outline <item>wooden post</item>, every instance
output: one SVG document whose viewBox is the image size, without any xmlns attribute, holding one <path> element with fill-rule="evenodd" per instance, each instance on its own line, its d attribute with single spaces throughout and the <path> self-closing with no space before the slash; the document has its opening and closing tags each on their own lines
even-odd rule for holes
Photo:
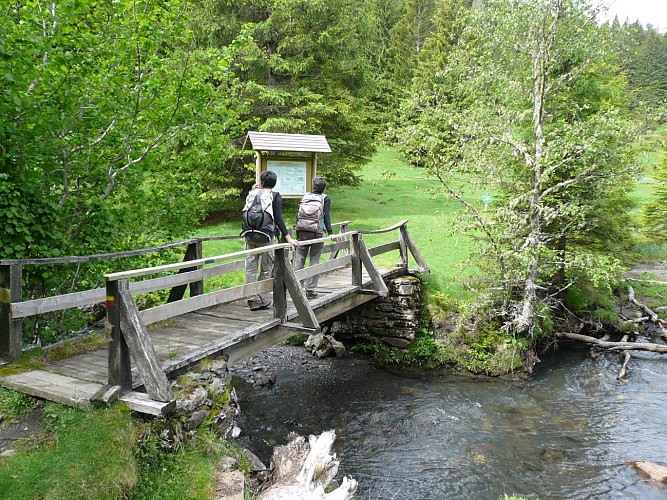
<svg viewBox="0 0 667 500">
<path fill-rule="evenodd" d="M 361 233 L 355 233 L 352 237 L 352 260 L 351 264 L 352 274 L 352 284 L 356 286 L 361 286 L 362 282 L 362 266 L 360 253 L 360 249 Z"/>
<path fill-rule="evenodd" d="M 406 245 L 416 262 L 419 266 L 418 272 L 424 274 L 430 273 L 430 269 L 421 254 L 417 247 L 411 238 L 407 229 L 407 225 L 403 225 L 401 229 Z"/>
<path fill-rule="evenodd" d="M 11 314 L 12 303 L 20 302 L 22 298 L 22 264 L 0 265 L 0 358 L 7 359 L 12 359 L 21 355 L 22 351 L 22 319 L 12 319 Z"/>
<path fill-rule="evenodd" d="M 399 230 L 399 246 L 400 262 L 397 267 L 401 267 L 407 270 L 408 266 L 408 253 L 406 240 L 407 230 L 407 226 L 403 225 Z"/>
<path fill-rule="evenodd" d="M 274 266 L 273 271 L 273 303 L 274 317 L 279 318 L 282 323 L 286 321 L 287 306 L 286 289 L 284 277 L 286 268 L 291 267 L 288 263 L 288 257 L 283 247 L 275 250 Z"/>
<path fill-rule="evenodd" d="M 189 245 L 185 255 L 192 255 L 194 256 L 188 260 L 199 260 L 203 258 L 203 250 L 202 241 L 199 239 Z M 203 280 L 190 283 L 190 296 L 195 296 L 204 294 L 204 284 Z M 204 266 L 198 266 L 192 270 L 198 269 L 202 269 Z"/>
<path fill-rule="evenodd" d="M 309 303 L 304 289 L 297 278 L 293 267 L 289 266 L 285 266 L 283 277 L 283 281 L 288 290 L 303 326 L 311 330 L 315 333 L 320 331 L 320 326 L 312 308 Z"/>
<path fill-rule="evenodd" d="M 120 309 L 120 294 L 118 281 L 108 281 L 106 285 L 106 297 L 107 323 L 105 327 L 110 334 L 108 362 L 108 384 L 111 386 L 119 386 L 124 390 L 132 390 L 131 363 L 129 349 L 121 332 Z"/>
<path fill-rule="evenodd" d="M 195 241 L 190 243 L 187 248 L 183 261 L 198 260 L 202 259 L 202 241 L 198 239 Z M 180 300 L 183 298 L 187 285 L 179 285 L 171 289 L 169 296 L 167 300 L 168 303 Z M 204 292 L 204 285 L 202 280 L 189 283 L 190 289 L 190 296 L 202 295 Z M 178 274 L 201 269 L 203 266 L 197 266 L 195 267 L 180 269 Z"/>
<path fill-rule="evenodd" d="M 339 233 L 345 233 L 349 231 L 349 224 L 346 220 L 346 222 L 340 225 Z M 349 255 L 350 252 L 349 247 L 347 249 L 343 249 L 341 253 L 343 254 L 341 255 Z"/>
</svg>

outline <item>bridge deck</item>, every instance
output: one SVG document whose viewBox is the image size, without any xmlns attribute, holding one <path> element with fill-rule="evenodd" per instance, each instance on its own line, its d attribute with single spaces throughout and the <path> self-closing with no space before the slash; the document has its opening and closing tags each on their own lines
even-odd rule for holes
<svg viewBox="0 0 667 500">
<path fill-rule="evenodd" d="M 230 364 L 295 334 L 295 329 L 281 325 L 279 320 L 274 318 L 272 308 L 250 312 L 244 299 L 231 303 L 219 305 L 182 315 L 151 326 L 149 332 L 156 355 L 166 373 L 173 376 L 207 356 L 228 355 Z M 99 349 L 57 361 L 48 362 L 41 370 L 33 370 L 14 375 L 0 377 L 0 384 L 45 399 L 76 406 L 87 406 L 94 395 L 108 382 L 108 349 Z M 309 301 L 318 320 L 325 321 L 372 299 L 373 295 L 358 293 L 360 288 L 351 285 L 351 274 L 348 267 L 319 277 L 318 297 Z M 287 321 L 299 323 L 297 311 L 289 299 L 288 304 Z M 143 383 L 137 372 L 133 369 L 133 387 L 141 387 Z M 386 278 L 398 273 L 400 269 L 381 270 L 382 276 Z M 370 284 L 370 279 L 364 273 L 362 289 Z"/>
</svg>

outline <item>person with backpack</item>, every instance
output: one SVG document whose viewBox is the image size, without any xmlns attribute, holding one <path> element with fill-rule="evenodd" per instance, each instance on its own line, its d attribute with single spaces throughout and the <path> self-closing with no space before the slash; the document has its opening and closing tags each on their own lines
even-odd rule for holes
<svg viewBox="0 0 667 500">
<path fill-rule="evenodd" d="M 267 170 L 261 173 L 259 186 L 255 185 L 246 198 L 246 202 L 242 211 L 242 234 L 245 238 L 245 246 L 246 250 L 258 248 L 273 244 L 276 236 L 280 233 L 285 240 L 295 246 L 299 246 L 299 242 L 291 237 L 282 217 L 282 198 L 279 192 L 272 191 L 277 182 L 277 176 L 275 172 Z M 249 255 L 245 257 L 245 278 L 246 284 L 267 279 L 272 276 L 274 259 L 273 251 L 259 254 Z M 248 299 L 248 305 L 251 310 L 263 309 L 271 305 L 271 301 L 264 298 L 260 293 Z"/>
<path fill-rule="evenodd" d="M 325 232 L 329 235 L 333 234 L 330 218 L 330 208 L 331 200 L 324 192 L 326 185 L 326 180 L 322 177 L 314 177 L 312 184 L 312 191 L 304 195 L 299 205 L 296 224 L 297 240 L 306 241 L 323 237 Z M 319 264 L 324 243 L 320 242 L 297 248 L 295 268 L 297 270 L 304 268 L 307 257 L 310 256 L 310 266 Z M 317 297 L 318 276 L 312 276 L 305 280 L 306 295 L 308 299 Z"/>
</svg>

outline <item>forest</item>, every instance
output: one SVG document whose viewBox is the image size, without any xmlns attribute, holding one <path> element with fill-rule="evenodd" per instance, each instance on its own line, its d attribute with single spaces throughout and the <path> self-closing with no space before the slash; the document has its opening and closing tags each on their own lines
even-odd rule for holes
<svg viewBox="0 0 667 500">
<path fill-rule="evenodd" d="M 411 166 L 427 173 L 434 189 L 461 203 L 454 230 L 474 239 L 478 273 L 467 283 L 474 299 L 459 307 L 461 315 L 473 329 L 492 329 L 526 349 L 557 331 L 570 331 L 582 315 L 599 321 L 626 265 L 633 260 L 636 235 L 663 243 L 667 230 L 667 160 L 655 171 L 655 198 L 637 219 L 629 193 L 643 173 L 634 158 L 646 147 L 641 140 L 667 122 L 667 35 L 634 22 L 598 23 L 596 6 L 581 0 L 478 0 L 120 0 L 113 2 L 98 0 L 14 0 L 3 3 L 0 19 L 0 199 L 2 259 L 19 259 L 96 254 L 161 244 L 186 237 L 208 216 L 237 217 L 241 199 L 254 179 L 254 157 L 241 147 L 248 130 L 326 135 L 333 152 L 320 160 L 319 170 L 333 186 L 356 186 L 360 171 L 383 145 L 394 147 Z M 101 279 L 98 267 L 60 273 L 37 267 L 24 275 L 28 297 L 80 289 Z M 482 213 L 467 194 L 472 189 L 493 194 L 490 212 Z"/>
</svg>

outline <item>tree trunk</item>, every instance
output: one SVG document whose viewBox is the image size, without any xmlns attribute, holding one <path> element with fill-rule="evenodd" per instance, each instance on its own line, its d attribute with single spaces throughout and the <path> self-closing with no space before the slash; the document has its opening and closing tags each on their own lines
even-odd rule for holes
<svg viewBox="0 0 667 500">
<path fill-rule="evenodd" d="M 324 492 L 325 487 L 332 481 L 336 474 L 340 463 L 331 452 L 335 436 L 335 430 L 322 433 L 319 437 L 311 435 L 308 442 L 301 436 L 292 437 L 288 445 L 275 448 L 271 461 L 271 467 L 273 471 L 272 480 L 273 484 L 259 496 L 259 500 L 343 500 L 352 499 L 357 487 L 357 483 L 354 479 L 343 477 L 341 485 L 336 489 L 329 493 Z"/>
</svg>

